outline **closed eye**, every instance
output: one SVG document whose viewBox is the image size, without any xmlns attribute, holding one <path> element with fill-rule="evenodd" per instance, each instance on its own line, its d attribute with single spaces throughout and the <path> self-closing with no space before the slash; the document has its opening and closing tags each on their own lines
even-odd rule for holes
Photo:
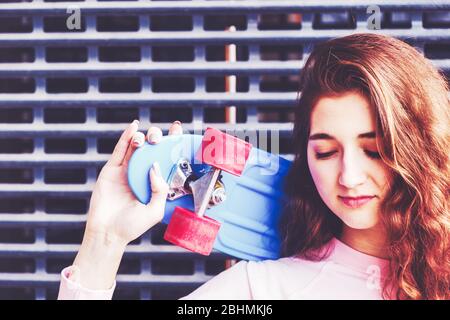
<svg viewBox="0 0 450 320">
<path fill-rule="evenodd" d="M 363 151 L 368 155 L 366 156 L 368 156 L 373 159 L 381 159 L 381 157 L 379 153 L 374 151 L 366 150 Z"/>
<path fill-rule="evenodd" d="M 326 152 L 322 153 L 316 152 L 316 159 L 322 160 L 320 159 L 326 159 L 330 157 L 337 152 L 335 151 L 329 151 L 331 152 Z M 379 153 L 375 151 L 365 150 L 364 151 L 369 158 L 376 159 L 381 159 L 381 157 Z"/>
<path fill-rule="evenodd" d="M 324 159 L 328 158 L 337 152 L 335 151 L 332 151 L 323 153 L 316 152 L 316 159 Z"/>
</svg>

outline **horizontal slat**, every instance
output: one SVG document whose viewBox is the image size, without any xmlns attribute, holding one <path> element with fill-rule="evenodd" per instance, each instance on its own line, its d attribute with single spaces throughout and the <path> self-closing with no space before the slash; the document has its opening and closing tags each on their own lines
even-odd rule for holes
<svg viewBox="0 0 450 320">
<path fill-rule="evenodd" d="M 46 285 L 49 286 L 58 284 L 60 280 L 60 274 L 35 273 L 0 273 L 0 286 L 27 286 L 25 287 L 33 286 L 37 286 L 41 287 Z"/>
<path fill-rule="evenodd" d="M 37 212 L 33 214 L 0 214 L 1 227 L 46 227 L 50 226 L 55 227 L 75 227 L 84 226 L 86 219 L 86 215 L 82 214 L 45 214 L 42 212 Z M 2 245 L 0 243 L 0 248 Z"/>
<path fill-rule="evenodd" d="M 36 14 L 55 15 L 66 14 L 66 11 L 69 6 L 75 6 L 81 9 L 84 14 L 184 14 L 207 13 L 217 14 L 218 12 L 223 13 L 247 13 L 256 12 L 266 13 L 301 12 L 326 12 L 340 10 L 348 10 L 349 6 L 354 11 L 365 11 L 369 5 L 377 5 L 381 7 L 385 10 L 399 10 L 408 11 L 421 9 L 432 10 L 440 10 L 450 8 L 448 1 L 442 0 L 416 0 L 407 2 L 400 0 L 353 0 L 342 2 L 325 2 L 321 0 L 283 1 L 268 1 L 255 0 L 251 1 L 163 1 L 113 2 L 97 4 L 92 2 L 76 3 L 71 2 L 61 3 L 44 3 L 40 2 L 26 3 L 2 4 L 0 7 L 2 14 L 14 14 L 27 15 Z"/>
<path fill-rule="evenodd" d="M 72 124 L 44 124 L 30 126 L 30 124 L 0 124 L 0 137 L 37 137 L 35 136 L 44 137 L 48 136 L 57 138 L 70 137 L 106 137 L 117 136 L 126 128 L 128 124 L 94 124 L 90 125 Z M 225 123 L 203 123 L 199 124 L 187 123 L 183 123 L 183 129 L 185 133 L 201 134 L 208 127 L 214 127 L 223 131 L 227 130 L 232 133 L 241 133 L 259 131 L 267 131 L 274 130 L 282 132 L 291 131 L 293 127 L 293 123 L 251 123 L 251 126 L 247 123 L 234 124 L 233 127 Z M 172 124 L 164 123 L 153 123 L 150 125 L 160 127 L 165 133 Z M 141 120 L 140 129 L 144 133 L 151 126 L 145 127 L 145 123 Z M 0 159 L 4 156 L 0 154 Z M 277 106 L 275 103 L 273 106 Z"/>
<path fill-rule="evenodd" d="M 66 168 L 77 167 L 75 168 L 83 167 L 102 166 L 110 157 L 110 155 L 104 154 L 99 155 L 93 152 L 87 152 L 89 153 L 73 156 L 75 155 L 63 154 L 43 154 L 45 153 L 37 154 L 36 153 L 30 154 L 0 154 L 0 168 L 19 168 L 50 166 L 53 168 L 58 168 L 62 167 Z M 284 158 L 292 159 L 292 155 L 286 154 L 281 154 Z M 290 134 L 290 129 L 286 134 Z"/>
<path fill-rule="evenodd" d="M 123 62 L 113 63 L 102 63 L 89 61 L 89 63 L 10 63 L 0 64 L 0 77 L 35 76 L 52 76 L 66 77 L 83 76 L 152 76 L 165 74 L 163 76 L 184 76 L 211 75 L 215 76 L 226 75 L 296 75 L 300 73 L 306 60 L 298 60 L 285 62 L 281 61 L 233 62 L 181 62 L 159 63 L 151 62 L 127 63 Z M 431 60 L 436 67 L 444 71 L 450 71 L 450 59 L 436 59 Z"/>
<path fill-rule="evenodd" d="M 0 183 L 0 195 L 5 196 L 16 196 L 23 195 L 30 196 L 49 195 L 47 194 L 56 195 L 68 195 L 75 196 L 90 195 L 94 186 L 94 183 L 78 184 L 47 184 L 37 182 L 30 184 L 12 184 Z"/>
<path fill-rule="evenodd" d="M 314 30 L 310 29 L 273 31 L 260 31 L 252 30 L 232 32 L 200 31 L 192 32 L 187 31 L 173 32 L 150 32 L 146 30 L 137 32 L 97 32 L 93 30 L 82 33 L 47 33 L 35 32 L 31 34 L 0 34 L 0 46 L 61 45 L 123 45 L 127 44 L 142 45 L 162 45 L 225 44 L 251 44 L 312 43 L 321 42 L 331 38 L 340 37 L 355 33 L 368 32 L 365 25 L 353 30 Z M 370 32 L 392 36 L 402 39 L 426 42 L 435 41 L 450 41 L 450 35 L 447 29 L 431 29 L 416 28 L 412 29 L 392 29 L 370 30 Z"/>
<path fill-rule="evenodd" d="M 65 104 L 86 106 L 87 105 L 94 105 L 111 106 L 114 104 L 127 104 L 151 106 L 190 106 L 194 107 L 205 106 L 209 108 L 220 107 L 232 105 L 243 106 L 247 105 L 270 106 L 294 106 L 297 96 L 297 92 L 269 93 L 204 93 L 200 92 L 188 93 L 160 93 L 142 92 L 140 93 L 118 93 L 114 94 L 98 93 L 62 94 L 31 93 L 17 94 L 0 94 L 0 106 L 7 106 L 28 105 L 41 106 L 56 105 L 61 106 Z"/>
<path fill-rule="evenodd" d="M 192 285 L 201 284 L 212 278 L 212 276 L 207 276 L 200 273 L 196 273 L 193 275 L 153 275 L 149 274 L 133 275 L 117 275 L 117 284 L 126 287 L 153 286 L 162 286 Z M 60 274 L 36 273 L 0 273 L 0 286 L 30 286 L 34 287 L 51 286 L 58 284 L 60 281 Z"/>
<path fill-rule="evenodd" d="M 157 62 L 142 62 L 132 63 L 128 62 L 106 63 L 89 61 L 89 63 L 0 63 L 0 77 L 25 76 L 110 76 L 114 75 L 121 76 L 145 76 L 162 75 L 166 76 L 195 75 L 249 75 L 269 74 L 294 75 L 299 73 L 300 68 L 305 62 L 298 60 L 285 62 L 279 61 L 237 62 L 201 62 L 197 61 L 187 62 L 171 62 L 167 63 Z"/>
<path fill-rule="evenodd" d="M 41 166 L 51 166 L 52 168 L 65 167 L 63 168 L 72 167 L 82 167 L 99 165 L 103 165 L 111 156 L 107 154 L 99 154 L 92 152 L 88 152 L 85 154 L 78 154 L 75 156 L 72 154 L 54 154 L 38 153 L 37 152 L 30 154 L 0 154 L 0 168 L 20 167 Z"/>
<path fill-rule="evenodd" d="M 72 257 L 77 253 L 80 246 L 77 244 L 47 244 L 43 243 L 35 244 L 10 244 L 0 243 L 0 256 L 5 257 L 17 256 L 24 257 L 50 257 L 52 258 L 59 257 L 63 258 Z M 225 255 L 214 250 L 209 257 L 204 257 L 180 247 L 171 245 L 153 245 L 149 243 L 142 243 L 138 245 L 128 245 L 124 255 L 125 258 L 149 258 L 147 257 L 157 258 L 176 259 L 181 257 L 186 258 L 206 259 L 213 258 L 223 258 Z"/>
</svg>

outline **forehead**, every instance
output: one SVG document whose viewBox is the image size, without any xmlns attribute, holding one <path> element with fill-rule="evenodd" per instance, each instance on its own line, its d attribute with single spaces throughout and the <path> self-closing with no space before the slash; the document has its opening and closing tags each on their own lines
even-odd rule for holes
<svg viewBox="0 0 450 320">
<path fill-rule="evenodd" d="M 359 134 L 367 132 L 375 131 L 375 114 L 367 98 L 360 94 L 352 92 L 337 96 L 326 96 L 319 98 L 314 107 L 311 116 L 311 126 L 310 130 L 311 134 L 318 133 L 326 133 L 336 137 L 353 137 Z"/>
</svg>

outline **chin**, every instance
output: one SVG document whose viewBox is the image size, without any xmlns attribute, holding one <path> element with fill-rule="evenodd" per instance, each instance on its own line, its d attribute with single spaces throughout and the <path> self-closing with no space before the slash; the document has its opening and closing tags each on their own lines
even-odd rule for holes
<svg viewBox="0 0 450 320">
<path fill-rule="evenodd" d="M 355 211 L 351 212 L 342 212 L 338 216 L 343 222 L 344 224 L 353 229 L 363 230 L 366 229 L 370 229 L 374 227 L 378 224 L 379 220 L 372 212 L 360 212 Z"/>
</svg>

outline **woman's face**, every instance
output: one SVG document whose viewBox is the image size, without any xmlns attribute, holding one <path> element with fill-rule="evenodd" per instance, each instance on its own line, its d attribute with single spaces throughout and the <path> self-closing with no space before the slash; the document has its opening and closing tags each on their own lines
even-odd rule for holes
<svg viewBox="0 0 450 320">
<path fill-rule="evenodd" d="M 316 187 L 324 203 L 349 227 L 355 229 L 368 229 L 374 227 L 379 222 L 379 205 L 384 196 L 388 181 L 388 168 L 380 158 L 377 147 L 375 129 L 375 115 L 367 99 L 361 94 L 352 92 L 337 96 L 325 96 L 319 99 L 313 109 L 311 117 L 311 124 L 309 140 L 307 150 L 309 168 Z"/>
</svg>

